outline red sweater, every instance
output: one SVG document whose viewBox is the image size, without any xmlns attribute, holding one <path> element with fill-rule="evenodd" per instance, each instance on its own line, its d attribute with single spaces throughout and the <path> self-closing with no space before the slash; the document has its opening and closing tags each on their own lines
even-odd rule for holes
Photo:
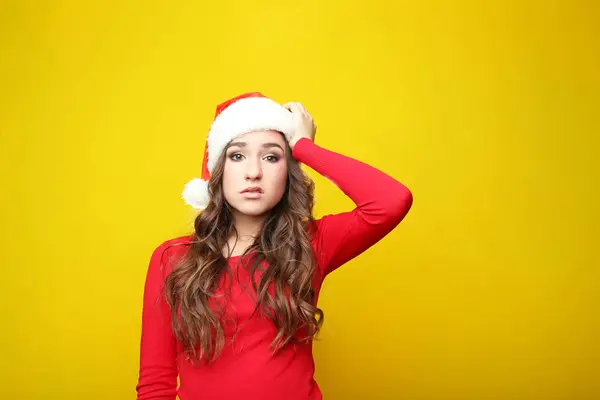
<svg viewBox="0 0 600 400">
<path fill-rule="evenodd" d="M 178 394 L 181 400 L 315 400 L 323 398 L 314 377 L 314 365 L 311 343 L 285 349 L 272 358 L 269 348 L 276 331 L 271 321 L 257 313 L 253 315 L 254 303 L 241 287 L 249 278 L 243 268 L 239 268 L 239 279 L 233 281 L 227 304 L 231 304 L 239 330 L 234 341 L 227 343 L 219 359 L 208 366 L 194 366 L 181 354 L 182 348 L 175 338 L 170 325 L 170 312 L 162 293 L 164 280 L 173 263 L 165 260 L 171 260 L 187 246 L 169 246 L 188 242 L 190 236 L 170 240 L 160 245 L 152 254 L 145 284 L 144 295 L 139 379 L 137 390 L 139 400 L 174 400 Z M 315 280 L 314 287 L 317 297 L 324 277 L 333 270 L 362 253 L 381 239 L 400 223 L 412 205 L 412 194 L 406 187 L 386 174 L 366 164 L 322 148 L 307 139 L 300 139 L 293 148 L 293 157 L 332 181 L 355 202 L 356 208 L 352 211 L 325 216 L 317 221 L 317 230 L 312 242 L 318 261 L 320 277 Z M 229 268 L 237 270 L 239 256 L 229 259 Z M 233 331 L 224 327 L 227 341 Z"/>
</svg>

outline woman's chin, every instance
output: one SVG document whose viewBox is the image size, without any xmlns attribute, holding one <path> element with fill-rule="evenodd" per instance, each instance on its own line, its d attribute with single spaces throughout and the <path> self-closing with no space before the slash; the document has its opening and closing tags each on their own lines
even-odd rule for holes
<svg viewBox="0 0 600 400">
<path fill-rule="evenodd" d="M 241 214 L 248 216 L 255 217 L 261 216 L 269 212 L 272 207 L 265 203 L 260 201 L 249 201 L 247 200 L 234 205 L 233 206 L 234 209 Z"/>
</svg>

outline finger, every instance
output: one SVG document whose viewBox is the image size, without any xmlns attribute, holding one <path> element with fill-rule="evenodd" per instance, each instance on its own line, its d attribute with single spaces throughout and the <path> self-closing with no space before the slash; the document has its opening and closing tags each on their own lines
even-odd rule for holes
<svg viewBox="0 0 600 400">
<path fill-rule="evenodd" d="M 289 111 L 293 113 L 299 113 L 301 112 L 299 108 L 298 107 L 297 103 L 293 102 L 289 102 L 283 105 L 283 107 L 287 109 Z"/>
<path fill-rule="evenodd" d="M 291 104 L 294 104 L 297 109 L 299 113 L 305 116 L 309 116 L 307 111 L 303 105 L 299 102 L 294 102 Z"/>
<path fill-rule="evenodd" d="M 305 107 L 301 104 L 300 105 L 302 112 L 308 119 L 312 120 L 312 116 Z"/>
<path fill-rule="evenodd" d="M 305 116 L 307 116 L 307 111 L 304 106 L 300 103 L 298 103 L 298 107 L 299 107 L 301 113 Z"/>
</svg>

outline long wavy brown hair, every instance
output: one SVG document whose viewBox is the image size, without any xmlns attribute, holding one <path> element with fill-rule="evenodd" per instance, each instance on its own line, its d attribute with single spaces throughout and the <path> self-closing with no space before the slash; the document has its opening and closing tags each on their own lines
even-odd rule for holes
<svg viewBox="0 0 600 400">
<path fill-rule="evenodd" d="M 314 338 L 321 328 L 323 321 L 323 311 L 316 306 L 312 281 L 317 269 L 310 236 L 314 232 L 313 203 L 314 183 L 303 171 L 297 161 L 291 157 L 291 150 L 288 145 L 286 153 L 288 172 L 286 188 L 282 199 L 268 214 L 258 238 L 243 254 L 243 258 L 250 260 L 248 268 L 256 301 L 255 313 L 260 312 L 271 320 L 278 332 L 270 346 L 274 353 L 285 346 Z M 219 287 L 223 277 L 227 272 L 227 258 L 222 254 L 230 238 L 237 235 L 231 210 L 223 195 L 222 182 L 225 158 L 223 153 L 210 179 L 209 188 L 211 200 L 206 209 L 195 218 L 193 238 L 184 255 L 165 280 L 165 295 L 171 310 L 173 331 L 183 346 L 189 360 L 213 362 L 221 353 L 225 344 L 225 337 L 222 325 L 224 315 L 224 304 L 219 302 L 217 292 L 223 293 L 223 288 Z M 274 296 L 268 291 L 270 284 L 273 289 Z"/>
</svg>

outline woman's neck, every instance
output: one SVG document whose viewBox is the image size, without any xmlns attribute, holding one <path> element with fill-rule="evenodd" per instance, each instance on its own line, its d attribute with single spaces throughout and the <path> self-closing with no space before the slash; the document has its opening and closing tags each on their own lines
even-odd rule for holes
<svg viewBox="0 0 600 400">
<path fill-rule="evenodd" d="M 264 223 L 266 219 L 266 215 L 254 216 L 241 213 L 237 211 L 233 211 L 233 217 L 234 225 L 239 237 L 246 236 L 250 236 L 255 237 L 259 235 Z"/>
<path fill-rule="evenodd" d="M 246 249 L 254 244 L 256 238 L 259 236 L 265 220 L 267 216 L 251 216 L 239 213 L 234 213 L 234 224 L 236 232 L 228 239 L 228 249 L 224 249 L 229 256 L 235 256 L 243 254 Z"/>
</svg>

